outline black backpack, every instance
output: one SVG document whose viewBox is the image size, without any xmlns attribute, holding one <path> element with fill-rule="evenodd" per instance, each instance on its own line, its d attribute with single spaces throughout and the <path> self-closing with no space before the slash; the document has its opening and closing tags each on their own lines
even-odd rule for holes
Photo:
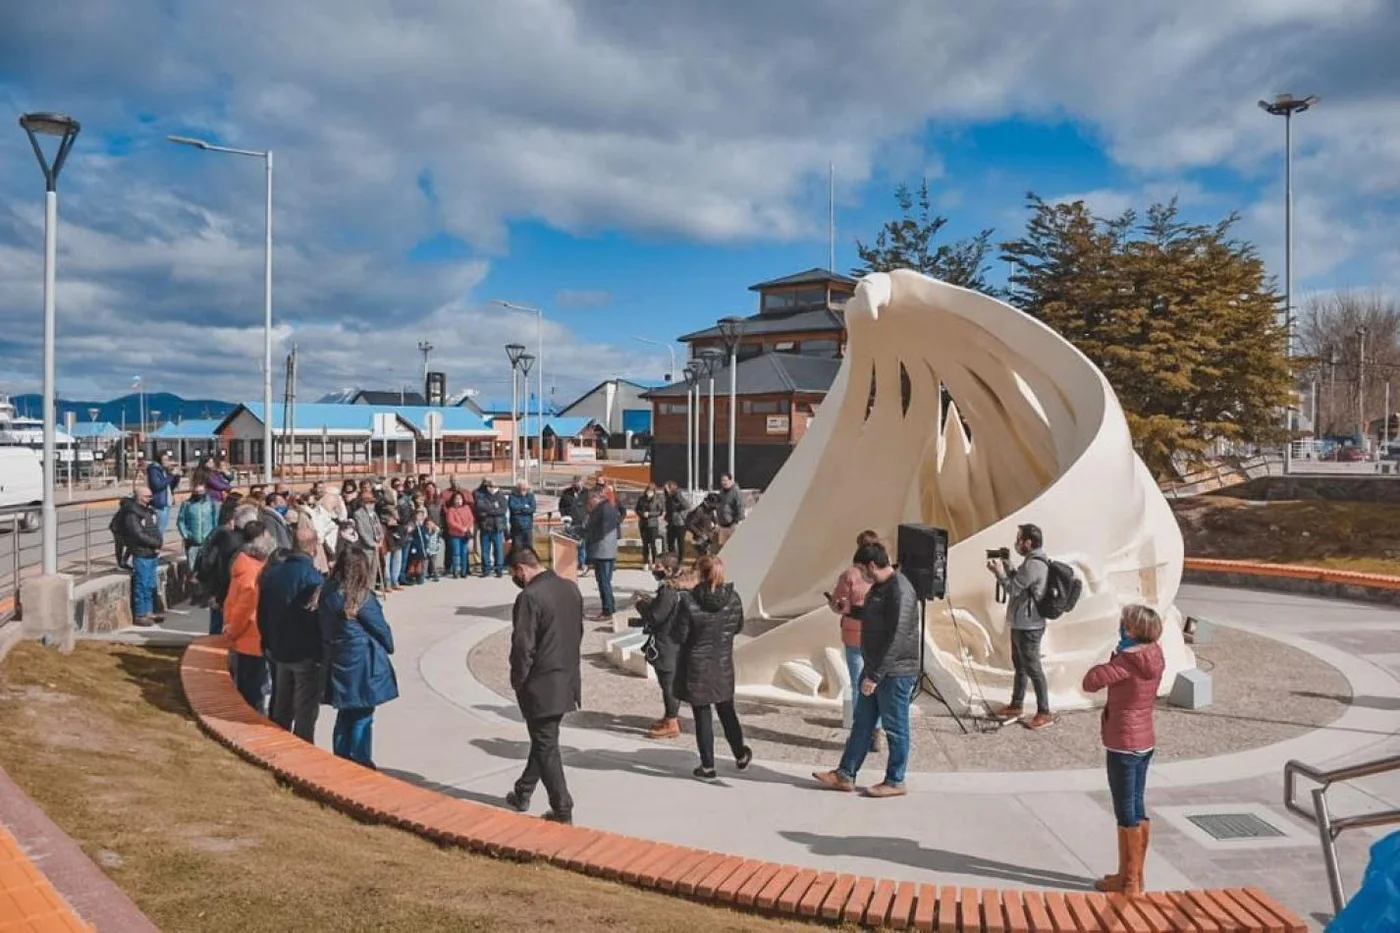
<svg viewBox="0 0 1400 933">
<path fill-rule="evenodd" d="M 1046 558 L 1047 578 L 1045 589 L 1037 604 L 1038 613 L 1047 620 L 1057 619 L 1072 610 L 1078 602 L 1083 590 L 1083 584 L 1072 567 L 1065 563 Z"/>
</svg>

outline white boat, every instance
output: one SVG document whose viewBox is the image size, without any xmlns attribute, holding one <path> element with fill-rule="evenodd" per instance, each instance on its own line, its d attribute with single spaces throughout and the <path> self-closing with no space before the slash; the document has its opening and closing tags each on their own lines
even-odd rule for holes
<svg viewBox="0 0 1400 933">
<path fill-rule="evenodd" d="M 41 451 L 43 444 L 43 423 L 41 419 L 18 414 L 14 405 L 8 395 L 0 394 L 0 446 L 21 446 Z M 60 459 L 65 460 L 70 456 L 69 452 L 75 445 L 75 439 L 61 426 L 56 426 L 55 442 L 59 449 Z"/>
</svg>

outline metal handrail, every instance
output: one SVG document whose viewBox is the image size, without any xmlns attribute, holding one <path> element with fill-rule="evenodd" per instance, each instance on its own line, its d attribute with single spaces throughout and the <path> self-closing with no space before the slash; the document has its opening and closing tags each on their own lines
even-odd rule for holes
<svg viewBox="0 0 1400 933">
<path fill-rule="evenodd" d="M 1341 879 L 1336 848 L 1336 837 L 1345 830 L 1400 824 L 1400 808 L 1337 818 L 1331 816 L 1326 797 L 1327 792 L 1333 784 L 1400 770 L 1400 756 L 1392 756 L 1325 771 L 1292 759 L 1286 764 L 1284 772 L 1284 804 L 1289 811 L 1314 824 L 1319 833 L 1334 911 L 1339 914 L 1345 906 L 1346 898 Z M 1296 779 L 1300 776 L 1320 785 L 1312 790 L 1313 809 L 1310 813 L 1296 802 Z"/>
</svg>

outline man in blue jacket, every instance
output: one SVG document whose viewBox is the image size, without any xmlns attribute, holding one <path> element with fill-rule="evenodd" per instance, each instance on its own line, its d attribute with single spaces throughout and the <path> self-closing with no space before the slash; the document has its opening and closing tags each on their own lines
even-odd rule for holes
<svg viewBox="0 0 1400 933">
<path fill-rule="evenodd" d="M 257 617 L 264 653 L 274 664 L 273 700 L 270 719 L 305 741 L 314 743 L 316 722 L 323 685 L 320 669 L 322 650 L 322 636 L 315 602 L 324 577 L 314 568 L 313 558 L 319 546 L 319 537 L 310 520 L 296 524 L 295 549 L 277 563 L 269 561 L 260 578 Z"/>
<path fill-rule="evenodd" d="M 146 486 L 152 491 L 152 505 L 156 512 L 158 529 L 163 541 L 168 527 L 169 514 L 175 490 L 181 478 L 181 471 L 176 467 L 170 454 L 167 452 L 160 455 L 158 460 L 148 465 Z"/>
<path fill-rule="evenodd" d="M 508 498 L 508 507 L 512 550 L 520 548 L 533 548 L 533 521 L 537 508 L 537 501 L 528 481 L 521 479 Z"/>
</svg>

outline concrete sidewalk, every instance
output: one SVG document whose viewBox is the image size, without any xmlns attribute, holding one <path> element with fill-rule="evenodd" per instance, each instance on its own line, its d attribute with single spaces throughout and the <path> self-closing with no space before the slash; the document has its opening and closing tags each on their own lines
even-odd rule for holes
<svg viewBox="0 0 1400 933">
<path fill-rule="evenodd" d="M 767 860 L 947 885 L 1083 889 L 1117 864 L 1114 825 L 1104 779 L 1098 770 L 988 773 L 919 773 L 919 748 L 914 748 L 907 798 L 876 801 L 817 789 L 804 766 L 759 761 L 740 775 L 720 750 L 720 782 L 703 784 L 689 775 L 697 760 L 690 738 L 658 744 L 596 729 L 564 729 L 565 761 L 579 824 Z M 1257 886 L 1315 922 L 1331 913 L 1316 831 L 1281 807 L 1283 765 L 1293 757 L 1320 766 L 1400 753 L 1400 612 L 1382 607 L 1236 590 L 1185 587 L 1179 602 L 1184 612 L 1284 641 L 1329 663 L 1347 677 L 1355 699 L 1334 724 L 1276 745 L 1200 760 L 1165 763 L 1153 769 L 1148 804 L 1156 821 L 1147 878 L 1150 888 Z M 383 771 L 457 796 L 498 806 L 524 763 L 528 745 L 513 699 L 497 695 L 474 679 L 466 663 L 473 645 L 507 625 L 516 590 L 504 579 L 430 583 L 390 596 L 385 609 L 396 637 L 395 665 L 402 695 L 375 715 L 375 758 Z M 1337 814 L 1400 806 L 1400 776 L 1391 775 L 1334 790 L 1329 798 Z M 1233 841 L 1214 839 L 1191 819 L 1222 814 L 1257 817 L 1273 828 L 1271 836 Z M 1344 878 L 1351 891 L 1358 885 L 1374 833 L 1343 836 L 1339 841 Z M 618 573 L 619 590 L 650 588 L 649 578 L 635 571 Z M 203 612 L 172 618 L 166 627 L 203 630 Z M 324 709 L 317 743 L 329 748 L 333 713 Z M 884 760 L 872 755 L 861 783 L 878 781 Z M 581 586 L 592 605 L 593 582 L 586 578 Z M 534 810 L 546 806 L 541 789 Z"/>
</svg>

